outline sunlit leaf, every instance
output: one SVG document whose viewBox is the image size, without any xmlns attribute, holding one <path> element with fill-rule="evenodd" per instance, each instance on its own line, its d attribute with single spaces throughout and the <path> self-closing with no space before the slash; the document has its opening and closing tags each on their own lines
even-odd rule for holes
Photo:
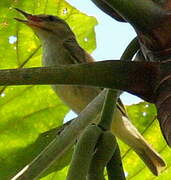
<svg viewBox="0 0 171 180">
<path fill-rule="evenodd" d="M 0 179 L 9 180 L 13 176 L 41 152 L 56 135 L 53 133 L 47 136 L 44 133 L 62 124 L 63 123 L 63 119 L 68 110 L 68 109 L 55 94 L 49 86 L 12 86 L 10 87 L 1 87 L 0 90 L 0 147 Z M 36 0 L 38 1 L 30 0 L 31 1 L 25 0 L 20 1 L 18 0 L 8 0 L 4 1 L 0 1 L 0 60 L 0 69 L 9 68 L 16 68 L 41 66 L 41 49 L 39 41 L 30 28 L 23 24 L 15 21 L 13 17 L 19 17 L 24 18 L 12 7 L 17 7 L 33 14 L 43 14 L 43 13 L 56 15 L 66 20 L 71 26 L 83 48 L 90 52 L 96 47 L 95 38 L 94 27 L 97 23 L 96 19 L 83 14 L 63 0 Z M 66 155 L 59 160 L 55 168 L 56 170 L 60 170 L 68 164 L 70 160 L 72 151 L 68 151 Z M 61 175 L 58 172 L 59 176 L 55 176 L 58 180 Z M 44 177 L 44 179 L 48 179 L 49 177 Z M 53 172 L 52 168 L 49 173 Z"/>
<path fill-rule="evenodd" d="M 52 140 L 57 135 L 52 130 L 63 123 L 63 119 L 68 109 L 59 99 L 49 86 L 13 86 L 11 87 L 1 87 L 0 90 L 0 172 L 0 179 L 9 180 L 13 176 L 41 152 Z M 12 19 L 21 16 L 12 7 L 18 7 L 30 13 L 42 14 L 43 13 L 57 15 L 67 21 L 76 35 L 81 46 L 90 52 L 96 48 L 94 27 L 97 23 L 95 18 L 87 16 L 76 9 L 63 0 L 21 0 L 2 0 L 0 3 L 0 58 L 0 68 L 11 68 L 32 67 L 41 66 L 41 50 L 40 43 L 30 28 Z M 127 179 L 139 180 L 152 179 L 171 179 L 171 151 L 165 142 L 161 134 L 158 121 L 156 119 L 156 111 L 155 106 L 144 102 L 127 107 L 128 113 L 132 122 L 144 136 L 148 141 L 161 155 L 165 159 L 167 166 L 159 177 L 155 177 L 144 164 L 132 149 L 119 140 L 125 172 L 127 175 Z M 43 175 L 42 180 L 62 180 L 66 178 L 68 166 L 73 150 L 69 150 L 56 164 Z"/>
</svg>

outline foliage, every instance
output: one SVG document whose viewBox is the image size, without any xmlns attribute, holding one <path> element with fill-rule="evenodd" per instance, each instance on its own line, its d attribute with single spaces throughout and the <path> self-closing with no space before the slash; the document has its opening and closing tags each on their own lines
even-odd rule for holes
<svg viewBox="0 0 171 180">
<path fill-rule="evenodd" d="M 64 117 L 68 110 L 68 109 L 60 100 L 51 89 L 49 86 L 15 86 L 11 87 L 1 87 L 0 92 L 1 93 L 0 100 L 0 127 L 1 131 L 0 136 L 0 177 L 4 180 L 8 180 L 34 158 L 54 137 L 53 135 L 48 137 L 43 133 L 56 127 L 62 124 Z M 92 52 L 95 48 L 95 36 L 94 27 L 98 22 L 92 17 L 87 16 L 71 6 L 63 0 L 39 0 L 35 1 L 17 0 L 7 0 L 5 1 L 0 1 L 0 8 L 1 6 L 0 17 L 0 68 L 11 68 L 32 67 L 41 66 L 41 50 L 39 42 L 30 29 L 24 25 L 16 22 L 13 18 L 18 16 L 12 7 L 18 7 L 31 13 L 44 13 L 57 15 L 63 18 L 69 23 L 76 34 L 79 42 L 87 51 Z M 152 144 L 154 148 L 158 150 L 167 162 L 168 166 L 161 175 L 156 179 L 169 179 L 171 175 L 170 171 L 171 161 L 169 148 L 165 144 L 160 132 L 158 123 L 156 120 L 156 111 L 154 105 L 143 102 L 139 104 L 127 107 L 128 113 L 136 127 L 140 130 L 148 141 Z M 135 153 L 126 145 L 119 141 L 121 149 L 125 171 L 128 173 L 127 179 L 155 179 L 155 178 Z M 68 152 L 57 164 L 57 171 L 50 174 L 40 179 L 44 180 L 56 179 L 60 180 L 65 179 L 68 164 L 71 156 L 71 152 Z"/>
<path fill-rule="evenodd" d="M 1 118 L 0 123 L 1 132 L 0 137 L 0 175 L 1 179 L 9 179 L 14 175 L 35 157 L 54 137 L 47 137 L 40 134 L 45 132 L 62 124 L 64 117 L 68 110 L 68 109 L 60 100 L 51 89 L 49 86 L 14 86 L 12 87 L 1 87 L 0 106 L 1 106 L 0 113 Z M 1 11 L 0 22 L 0 60 L 1 58 L 0 68 L 15 68 L 26 67 L 41 66 L 41 51 L 39 42 L 30 29 L 24 25 L 15 21 L 13 18 L 19 16 L 12 7 L 19 7 L 31 13 L 45 13 L 57 15 L 67 20 L 74 30 L 79 39 L 80 44 L 90 52 L 95 48 L 94 31 L 94 26 L 97 23 L 95 19 L 87 16 L 75 9 L 64 1 L 58 1 L 54 0 L 48 1 L 41 0 L 35 1 L 12 1 L 9 0 L 0 2 Z M 89 24 L 89 28 L 83 29 L 78 29 L 78 24 L 84 23 L 82 22 Z M 59 169 L 62 168 L 65 161 L 68 162 L 68 156 L 70 157 L 69 153 L 63 162 L 58 164 Z M 86 37 L 88 40 L 84 41 Z"/>
</svg>

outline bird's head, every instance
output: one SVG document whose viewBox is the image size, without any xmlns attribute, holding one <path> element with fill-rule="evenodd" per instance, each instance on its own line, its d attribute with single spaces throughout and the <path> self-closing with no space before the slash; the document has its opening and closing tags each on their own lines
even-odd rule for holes
<svg viewBox="0 0 171 180">
<path fill-rule="evenodd" d="M 72 31 L 66 22 L 60 18 L 56 16 L 48 15 L 33 15 L 23 11 L 17 8 L 14 8 L 23 15 L 24 15 L 26 19 L 25 20 L 17 18 L 15 18 L 16 20 L 21 22 L 27 25 L 32 28 L 36 35 L 42 40 L 46 40 L 50 38 L 56 38 L 60 40 L 63 40 L 68 38 L 69 37 L 74 36 L 73 32 Z"/>
</svg>

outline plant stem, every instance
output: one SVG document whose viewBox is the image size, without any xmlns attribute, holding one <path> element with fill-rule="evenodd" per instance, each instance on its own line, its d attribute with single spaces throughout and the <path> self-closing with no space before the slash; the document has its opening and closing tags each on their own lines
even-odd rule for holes
<svg viewBox="0 0 171 180">
<path fill-rule="evenodd" d="M 117 141 L 116 142 L 116 148 L 114 153 L 111 159 L 107 165 L 107 169 L 108 175 L 109 180 L 125 180 L 125 176 L 124 172 L 121 158 L 120 151 Z M 120 59 L 122 60 L 120 61 L 130 61 L 138 50 L 140 48 L 139 45 L 137 37 L 135 37 L 129 44 L 123 53 Z M 122 92 L 118 91 L 115 91 L 115 94 L 119 94 Z"/>
<path fill-rule="evenodd" d="M 99 125 L 105 129 L 109 130 L 111 126 L 112 119 L 114 111 L 115 111 L 116 105 L 117 100 L 121 92 L 117 90 L 114 90 L 108 89 L 106 93 L 105 101 L 103 107 L 101 118 Z M 113 155 L 111 159 L 107 165 L 108 175 L 109 180 L 114 180 L 112 179 L 121 180 L 125 180 L 125 177 L 121 159 L 120 150 L 116 140 L 115 142 L 116 146 L 116 148 Z M 134 38 L 129 44 L 122 55 L 121 58 L 122 61 L 130 61 L 138 50 L 139 48 L 138 38 Z"/>
<path fill-rule="evenodd" d="M 113 114 L 115 110 L 116 106 L 116 104 L 118 97 L 118 91 L 109 89 L 107 89 L 106 95 L 103 107 L 101 116 L 99 124 L 100 126 L 101 127 L 106 130 L 110 130 L 112 121 L 113 119 Z"/>
<path fill-rule="evenodd" d="M 53 67 L 29 68 L 0 70 L 0 85 L 18 85 L 41 84 L 63 84 L 89 86 L 117 89 L 126 91 L 136 95 L 152 103 L 151 97 L 152 98 L 154 86 L 156 85 L 156 81 L 158 81 L 158 76 L 160 64 L 156 62 L 135 62 L 113 61 L 102 61 L 100 62 L 79 64 L 77 65 L 72 65 Z"/>
<path fill-rule="evenodd" d="M 140 48 L 139 41 L 138 43 L 138 39 L 136 36 L 129 44 L 124 51 L 120 59 L 123 61 L 128 61 L 132 60 L 132 59 L 136 53 Z"/>
<path fill-rule="evenodd" d="M 111 7 L 115 9 L 120 14 L 136 29 L 138 29 L 144 32 L 145 31 L 147 31 L 158 24 L 163 17 L 165 17 L 166 14 L 164 10 L 155 2 L 151 0 L 131 0 L 133 1 L 127 0 L 101 0 L 106 3 Z"/>
<path fill-rule="evenodd" d="M 104 90 L 91 102 L 69 126 L 61 132 L 60 136 L 57 136 L 33 161 L 19 172 L 16 176 L 11 179 L 14 180 L 34 180 L 41 176 L 42 173 L 59 158 L 74 144 L 76 140 L 86 127 L 93 121 L 97 118 L 97 114 L 101 111 L 105 95 L 105 90 Z"/>
<path fill-rule="evenodd" d="M 107 171 L 109 180 L 124 180 L 126 179 L 125 176 L 123 168 L 121 159 L 120 150 L 118 145 L 116 142 L 116 148 L 114 154 L 111 159 L 107 165 Z"/>
</svg>

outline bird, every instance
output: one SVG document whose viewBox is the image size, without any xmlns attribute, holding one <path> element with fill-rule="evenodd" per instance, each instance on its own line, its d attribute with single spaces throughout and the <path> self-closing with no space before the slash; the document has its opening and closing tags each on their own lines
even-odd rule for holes
<svg viewBox="0 0 171 180">
<path fill-rule="evenodd" d="M 15 18 L 16 20 L 25 24 L 31 28 L 34 32 L 41 42 L 43 51 L 42 60 L 42 64 L 47 67 L 50 66 L 66 65 L 84 63 L 91 63 L 95 61 L 92 56 L 83 49 L 78 43 L 76 37 L 74 33 L 66 22 L 62 19 L 56 16 L 43 14 L 33 15 L 22 10 L 17 8 L 15 8 L 18 12 L 24 15 L 25 19 Z M 112 133 L 121 140 L 132 148 L 139 156 L 144 162 L 154 175 L 159 175 L 162 169 L 166 166 L 165 161 L 161 157 L 148 143 L 131 122 L 120 99 L 117 105 L 117 109 L 114 114 L 111 129 Z M 68 85 L 60 85 L 52 84 L 52 88 L 68 107 L 70 107 L 75 113 L 79 114 L 102 90 L 101 88 L 93 87 L 74 86 Z"/>
</svg>

